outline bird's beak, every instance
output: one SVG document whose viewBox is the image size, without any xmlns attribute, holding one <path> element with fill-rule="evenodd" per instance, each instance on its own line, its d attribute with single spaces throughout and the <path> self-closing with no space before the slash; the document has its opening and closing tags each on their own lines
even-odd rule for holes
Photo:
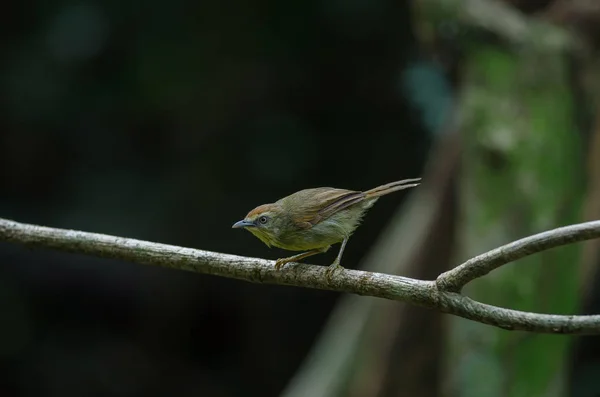
<svg viewBox="0 0 600 397">
<path fill-rule="evenodd" d="M 254 223 L 249 221 L 244 220 L 240 220 L 242 221 L 239 221 L 234 224 L 233 224 L 232 228 L 243 228 L 247 227 L 254 226 Z"/>
</svg>

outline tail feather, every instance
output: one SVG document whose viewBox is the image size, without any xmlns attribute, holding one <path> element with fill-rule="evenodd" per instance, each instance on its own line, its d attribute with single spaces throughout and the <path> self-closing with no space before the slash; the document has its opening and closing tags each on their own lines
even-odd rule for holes
<svg viewBox="0 0 600 397">
<path fill-rule="evenodd" d="M 421 178 L 414 178 L 412 179 L 407 179 L 390 183 L 376 187 L 372 189 L 365 191 L 366 198 L 373 198 L 382 196 L 394 192 L 401 190 L 418 186 Z"/>
</svg>

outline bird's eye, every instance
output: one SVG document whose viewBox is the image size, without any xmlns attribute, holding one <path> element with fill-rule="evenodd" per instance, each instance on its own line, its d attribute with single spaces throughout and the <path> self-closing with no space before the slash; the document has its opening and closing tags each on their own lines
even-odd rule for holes
<svg viewBox="0 0 600 397">
<path fill-rule="evenodd" d="M 268 219 L 266 216 L 260 216 L 258 220 L 260 224 L 264 224 L 263 225 L 267 223 Z"/>
</svg>

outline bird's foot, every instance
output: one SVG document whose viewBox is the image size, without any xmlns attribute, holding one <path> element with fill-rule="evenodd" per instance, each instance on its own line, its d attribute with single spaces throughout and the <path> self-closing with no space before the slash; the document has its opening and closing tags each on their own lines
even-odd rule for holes
<svg viewBox="0 0 600 397">
<path fill-rule="evenodd" d="M 284 265 L 292 261 L 294 259 L 292 258 L 280 258 L 276 260 L 275 266 L 275 270 L 279 271 Z"/>
<path fill-rule="evenodd" d="M 326 277 L 330 280 L 332 278 L 336 271 L 340 271 L 344 269 L 339 263 L 339 262 L 336 261 L 333 263 L 326 269 L 325 273 Z"/>
</svg>

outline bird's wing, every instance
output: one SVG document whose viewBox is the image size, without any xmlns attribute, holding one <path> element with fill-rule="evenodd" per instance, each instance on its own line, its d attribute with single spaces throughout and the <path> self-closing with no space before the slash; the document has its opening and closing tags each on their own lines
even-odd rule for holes
<svg viewBox="0 0 600 397">
<path fill-rule="evenodd" d="M 328 218 L 334 214 L 352 205 L 364 200 L 365 196 L 364 192 L 341 189 L 327 188 L 317 188 L 313 189 L 308 189 L 295 193 L 296 196 L 294 202 L 298 206 L 297 210 L 297 214 L 301 214 L 295 220 L 301 228 L 309 228 Z"/>
</svg>

